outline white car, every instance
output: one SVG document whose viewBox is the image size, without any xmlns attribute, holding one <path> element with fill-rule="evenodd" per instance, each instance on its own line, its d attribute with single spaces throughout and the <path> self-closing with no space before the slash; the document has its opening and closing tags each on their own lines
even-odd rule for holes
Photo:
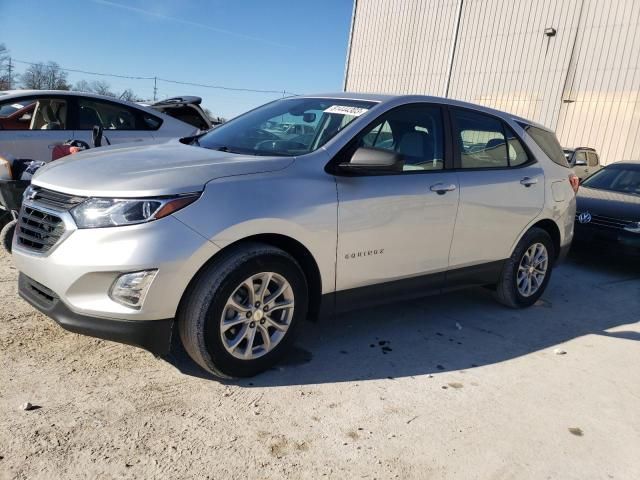
<svg viewBox="0 0 640 480">
<path fill-rule="evenodd" d="M 52 148 L 70 139 L 81 140 L 91 144 L 93 126 L 102 126 L 108 143 L 115 144 L 130 142 L 157 141 L 194 135 L 211 127 L 211 123 L 199 106 L 200 100 L 197 96 L 164 100 L 148 107 L 110 97 L 83 92 L 32 90 L 0 92 L 0 155 L 10 156 L 46 162 L 51 161 Z"/>
</svg>

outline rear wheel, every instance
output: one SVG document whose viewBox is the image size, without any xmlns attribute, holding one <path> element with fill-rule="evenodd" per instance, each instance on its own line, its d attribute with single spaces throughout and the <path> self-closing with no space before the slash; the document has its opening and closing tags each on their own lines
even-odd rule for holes
<svg viewBox="0 0 640 480">
<path fill-rule="evenodd" d="M 555 251 L 553 243 L 548 233 L 542 229 L 535 227 L 527 232 L 516 246 L 512 255 L 505 263 L 496 291 L 496 297 L 500 303 L 513 308 L 521 308 L 533 305 L 542 295 L 550 279 L 555 257 Z"/>
<path fill-rule="evenodd" d="M 236 377 L 251 376 L 267 369 L 277 362 L 291 345 L 298 326 L 307 315 L 308 295 L 306 279 L 300 266 L 289 254 L 272 246 L 255 243 L 242 245 L 224 253 L 210 264 L 198 275 L 183 301 L 177 317 L 179 333 L 185 349 L 194 361 L 210 372 L 221 377 Z"/>
<path fill-rule="evenodd" d="M 13 237 L 15 232 L 17 221 L 15 220 L 10 220 L 0 231 L 0 242 L 4 248 L 7 252 L 11 253 L 12 249 L 12 245 Z"/>
</svg>

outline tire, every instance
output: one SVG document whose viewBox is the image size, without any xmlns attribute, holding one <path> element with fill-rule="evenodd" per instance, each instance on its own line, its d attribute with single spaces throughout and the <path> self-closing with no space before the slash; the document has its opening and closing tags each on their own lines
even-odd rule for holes
<svg viewBox="0 0 640 480">
<path fill-rule="evenodd" d="M 543 294 L 550 279 L 556 256 L 554 245 L 552 239 L 546 231 L 540 228 L 534 227 L 525 234 L 515 248 L 511 256 L 505 263 L 495 293 L 496 299 L 504 305 L 513 308 L 524 308 L 533 305 Z M 547 262 L 543 279 L 530 281 L 532 285 L 537 287 L 533 292 L 533 287 L 527 295 L 527 281 L 526 277 L 520 284 L 525 292 L 519 288 L 519 275 L 521 264 L 525 270 L 522 275 L 540 279 L 540 270 L 533 270 L 533 272 L 525 273 L 529 270 L 528 259 L 535 256 L 524 258 L 527 253 L 543 251 L 535 245 L 542 245 L 546 251 Z"/>
<path fill-rule="evenodd" d="M 5 210 L 0 208 L 0 231 L 7 224 L 13 220 L 11 213 Z"/>
<path fill-rule="evenodd" d="M 4 226 L 0 232 L 0 242 L 4 248 L 10 254 L 12 250 L 12 244 L 14 233 L 16 228 L 17 220 L 12 220 Z"/>
<path fill-rule="evenodd" d="M 273 366 L 285 353 L 292 344 L 298 327 L 306 317 L 308 305 L 308 288 L 304 272 L 292 256 L 280 249 L 260 243 L 246 243 L 225 252 L 199 272 L 192 282 L 179 308 L 177 318 L 178 331 L 184 347 L 191 358 L 204 369 L 218 377 L 227 378 L 253 376 Z M 265 301 L 275 294 L 271 289 L 279 291 L 286 281 L 289 286 L 278 298 L 273 298 L 270 304 L 276 303 L 273 311 L 269 312 L 253 307 L 243 314 L 232 305 L 246 306 L 251 303 L 248 298 L 247 279 L 258 284 L 255 300 L 259 300 L 263 284 L 267 283 Z M 255 358 L 237 358 L 247 354 L 249 338 L 245 338 L 232 352 L 230 345 L 244 333 L 249 334 L 256 346 L 251 348 L 249 356 L 253 356 L 256 349 Z M 273 327 L 273 318 L 289 326 L 284 333 Z M 253 279 L 264 272 L 273 274 L 268 282 Z M 273 346 L 268 349 L 264 339 L 265 328 Z M 223 320 L 235 325 L 222 333 Z M 293 302 L 293 307 L 280 307 L 287 302 Z M 244 320 L 252 311 L 254 316 Z M 236 303 L 230 303 L 233 294 Z M 258 318 L 257 309 L 262 312 Z"/>
</svg>

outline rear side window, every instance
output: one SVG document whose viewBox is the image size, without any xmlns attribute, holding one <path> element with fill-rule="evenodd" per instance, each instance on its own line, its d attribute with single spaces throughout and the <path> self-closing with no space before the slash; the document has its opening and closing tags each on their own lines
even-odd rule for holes
<svg viewBox="0 0 640 480">
<path fill-rule="evenodd" d="M 529 158 L 524 147 L 515 134 L 510 128 L 505 126 L 505 130 L 507 137 L 508 154 L 509 160 L 509 165 L 512 167 L 523 165 L 529 162 Z"/>
<path fill-rule="evenodd" d="M 598 157 L 596 153 L 590 152 L 588 154 L 588 166 L 593 167 L 597 166 L 598 164 Z"/>
<path fill-rule="evenodd" d="M 139 111 L 122 104 L 103 101 L 86 98 L 81 98 L 78 102 L 78 111 L 77 128 L 80 130 L 90 130 L 95 126 L 101 126 L 106 130 L 149 130 L 154 128 L 147 121 L 142 119 Z"/>
<path fill-rule="evenodd" d="M 456 134 L 460 152 L 460 165 L 463 169 L 486 168 L 501 168 L 508 167 L 508 150 L 502 122 L 495 118 L 475 112 L 454 109 L 452 113 L 456 127 Z"/>
<path fill-rule="evenodd" d="M 525 124 L 523 127 L 525 130 L 532 138 L 535 142 L 552 161 L 557 164 L 564 167 L 570 167 L 555 134 L 546 130 L 540 129 L 540 128 Z"/>
</svg>

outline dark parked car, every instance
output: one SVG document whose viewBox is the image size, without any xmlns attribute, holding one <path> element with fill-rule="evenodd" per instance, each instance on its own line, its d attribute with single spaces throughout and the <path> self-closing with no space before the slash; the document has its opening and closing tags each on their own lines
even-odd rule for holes
<svg viewBox="0 0 640 480">
<path fill-rule="evenodd" d="M 577 196 L 577 206 L 574 241 L 578 243 L 603 244 L 616 244 L 619 248 L 636 253 L 640 253 L 640 162 L 622 162 L 608 165 L 582 183 Z"/>
<path fill-rule="evenodd" d="M 588 147 L 580 147 L 576 148 L 564 148 L 563 151 L 570 166 L 579 179 L 583 180 L 601 169 L 599 156 L 595 149 Z"/>
</svg>

